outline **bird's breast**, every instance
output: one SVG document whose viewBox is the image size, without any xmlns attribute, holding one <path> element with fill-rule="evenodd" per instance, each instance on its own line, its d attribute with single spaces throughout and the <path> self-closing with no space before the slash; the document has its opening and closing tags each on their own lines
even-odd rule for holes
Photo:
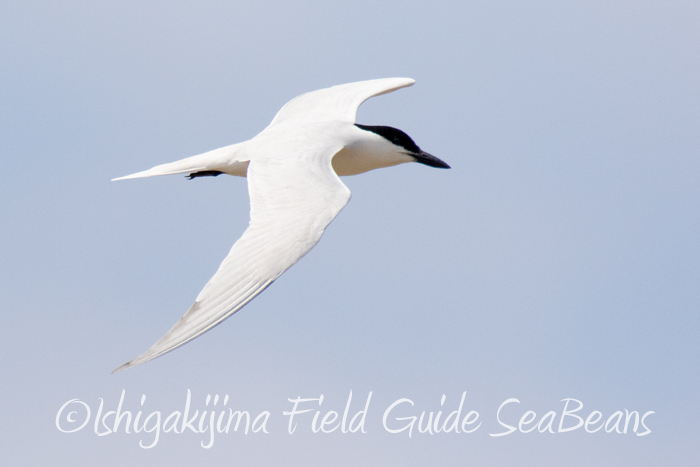
<svg viewBox="0 0 700 467">
<path fill-rule="evenodd" d="M 389 167 L 412 161 L 414 160 L 409 156 L 392 151 L 381 150 L 369 144 L 359 144 L 347 146 L 337 153 L 336 153 L 332 160 L 332 166 L 337 175 L 342 176 L 354 175 L 381 168 Z"/>
</svg>

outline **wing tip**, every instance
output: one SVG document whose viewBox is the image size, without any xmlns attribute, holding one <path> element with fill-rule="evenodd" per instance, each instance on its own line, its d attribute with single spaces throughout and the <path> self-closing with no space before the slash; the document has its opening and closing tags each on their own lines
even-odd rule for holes
<svg viewBox="0 0 700 467">
<path fill-rule="evenodd" d="M 397 89 L 399 88 L 413 86 L 416 82 L 416 80 L 412 78 L 406 77 L 396 77 L 394 78 L 389 78 L 389 80 L 392 80 L 398 83 L 400 82 Z"/>
<path fill-rule="evenodd" d="M 125 370 L 133 366 L 131 361 L 128 362 L 120 366 L 112 371 L 111 374 L 114 374 Z"/>
<path fill-rule="evenodd" d="M 112 371 L 111 374 L 117 373 L 139 365 L 159 356 L 157 355 L 155 356 L 151 355 L 150 349 L 141 355 L 125 363 Z"/>
<path fill-rule="evenodd" d="M 114 374 L 128 369 L 137 366 L 150 360 L 156 357 L 143 358 L 145 354 L 140 356 L 125 363 L 112 371 L 111 374 Z"/>
</svg>

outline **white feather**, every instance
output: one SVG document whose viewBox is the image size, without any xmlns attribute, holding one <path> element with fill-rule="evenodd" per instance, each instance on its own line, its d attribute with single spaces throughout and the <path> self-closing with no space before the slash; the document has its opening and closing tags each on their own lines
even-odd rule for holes
<svg viewBox="0 0 700 467">
<path fill-rule="evenodd" d="M 364 158 L 362 164 L 367 164 L 368 147 L 387 143 L 372 133 L 360 130 L 353 125 L 358 107 L 365 99 L 411 85 L 415 82 L 407 78 L 392 78 L 346 84 L 304 94 L 287 103 L 277 114 L 270 125 L 252 140 L 205 153 L 114 180 L 213 170 L 247 176 L 251 206 L 249 226 L 201 292 L 192 306 L 170 331 L 143 354 L 119 367 L 117 371 L 138 365 L 171 351 L 206 332 L 243 307 L 314 247 L 328 226 L 350 199 L 350 192 L 333 169 L 332 158 L 341 150 L 350 165 L 358 154 Z M 378 159 L 374 168 L 410 161 L 409 156 L 395 155 L 388 162 Z"/>
</svg>

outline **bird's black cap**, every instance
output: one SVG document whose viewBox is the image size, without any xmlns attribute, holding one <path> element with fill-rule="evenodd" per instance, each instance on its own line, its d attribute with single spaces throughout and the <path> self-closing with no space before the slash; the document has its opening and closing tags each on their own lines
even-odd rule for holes
<svg viewBox="0 0 700 467">
<path fill-rule="evenodd" d="M 448 164 L 436 157 L 421 150 L 411 138 L 404 132 L 395 128 L 387 126 L 372 126 L 355 124 L 358 128 L 375 133 L 397 146 L 404 148 L 410 156 L 414 158 L 416 162 L 432 167 L 448 169 L 451 167 Z"/>
</svg>

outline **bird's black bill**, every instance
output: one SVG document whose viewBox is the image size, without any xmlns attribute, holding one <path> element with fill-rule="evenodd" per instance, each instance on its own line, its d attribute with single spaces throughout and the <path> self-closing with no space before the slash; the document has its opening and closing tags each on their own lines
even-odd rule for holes
<svg viewBox="0 0 700 467">
<path fill-rule="evenodd" d="M 440 159 L 428 153 L 421 151 L 422 152 L 410 154 L 415 160 L 417 162 L 428 166 L 437 168 L 450 169 L 451 167 L 446 163 Z"/>
</svg>

